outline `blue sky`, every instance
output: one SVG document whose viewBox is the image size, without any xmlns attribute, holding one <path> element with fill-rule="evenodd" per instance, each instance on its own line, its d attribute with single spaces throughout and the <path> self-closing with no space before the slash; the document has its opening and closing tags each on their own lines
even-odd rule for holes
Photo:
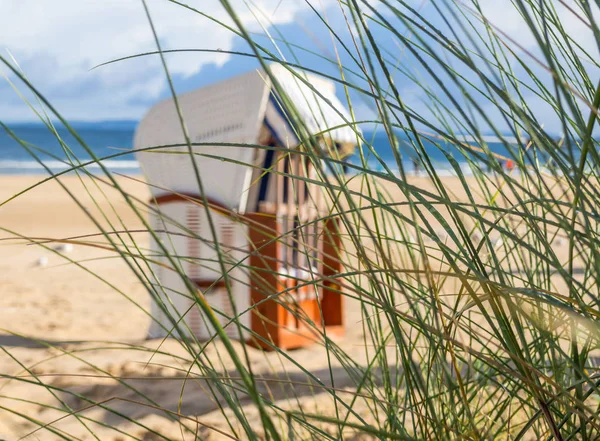
<svg viewBox="0 0 600 441">
<path fill-rule="evenodd" d="M 83 120 L 124 119 L 139 119 L 151 104 L 167 94 L 165 75 L 156 57 L 127 61 L 90 71 L 95 65 L 115 58 L 155 50 L 153 37 L 140 0 L 26 0 L 0 0 L 0 51 L 4 57 L 13 57 L 31 81 L 69 118 Z M 229 50 L 244 48 L 240 41 L 228 30 L 195 13 L 163 0 L 149 0 L 148 3 L 164 49 L 196 48 Z M 257 65 L 248 59 L 233 58 L 223 54 L 196 54 L 169 56 L 169 65 L 178 90 L 182 91 L 251 69 Z M 293 28 L 293 23 L 308 12 L 304 2 L 295 0 L 262 0 L 251 12 L 242 0 L 234 1 L 245 25 L 255 32 L 263 32 L 261 25 L 273 31 L 275 26 L 292 27 L 285 32 L 291 41 L 301 39 L 303 32 Z M 0 84 L 0 118 L 5 121 L 29 120 L 35 117 L 6 81 Z M 221 20 L 231 22 L 217 0 L 192 0 L 187 3 Z M 335 4 L 334 0 L 322 1 L 328 8 Z"/>
<path fill-rule="evenodd" d="M 112 59 L 156 49 L 140 0 L 0 0 L 0 51 L 4 57 L 13 57 L 34 85 L 69 119 L 87 121 L 122 119 L 139 119 L 152 104 L 168 95 L 167 80 L 156 56 L 126 61 L 92 70 L 95 65 Z M 291 43 L 326 56 L 334 53 L 330 35 L 304 1 L 300 0 L 233 0 L 241 19 L 252 32 L 276 36 L 280 33 Z M 248 51 L 246 45 L 229 31 L 200 15 L 163 0 L 147 0 L 164 49 L 195 48 Z M 184 92 L 257 67 L 253 59 L 217 53 L 169 55 L 168 62 L 178 92 Z M 535 45 L 522 20 L 510 6 L 508 0 L 482 1 L 486 17 L 510 36 L 517 39 L 522 49 L 535 50 Z M 0 119 L 7 122 L 36 120 L 35 116 L 7 81 L 0 79 Z M 336 0 L 314 0 L 313 6 L 327 15 L 330 25 L 350 41 L 347 27 Z M 403 68 L 417 75 L 423 75 L 423 67 L 384 33 L 380 33 L 382 46 L 396 56 Z M 396 84 L 409 104 L 422 112 L 428 112 L 422 102 L 424 92 L 400 74 Z M 576 40 L 585 46 L 593 46 L 593 39 L 572 14 L 565 13 L 561 18 Z M 217 0 L 190 0 L 188 4 L 221 20 L 231 22 Z M 294 50 L 302 64 L 335 75 L 337 71 L 335 67 L 306 52 Z M 443 22 L 429 0 L 411 0 L 412 5 L 441 27 Z M 353 96 L 358 119 L 369 119 L 374 115 L 367 101 Z M 550 124 L 556 119 L 540 105 L 539 116 Z M 287 58 L 292 54 L 283 48 Z M 0 72 L 8 73 L 3 66 Z"/>
</svg>

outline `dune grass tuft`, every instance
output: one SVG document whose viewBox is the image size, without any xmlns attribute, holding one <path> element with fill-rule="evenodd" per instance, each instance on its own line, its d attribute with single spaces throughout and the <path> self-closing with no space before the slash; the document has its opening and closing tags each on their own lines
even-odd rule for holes
<svg viewBox="0 0 600 441">
<path fill-rule="evenodd" d="M 161 306 L 171 325 L 168 331 L 181 338 L 135 344 L 108 342 L 56 345 L 41 341 L 45 356 L 33 362 L 20 360 L 18 352 L 0 345 L 0 349 L 19 369 L 0 375 L 0 413 L 15 423 L 16 439 L 173 440 L 177 439 L 320 440 L 587 440 L 600 439 L 598 347 L 600 340 L 599 157 L 596 130 L 600 100 L 597 7 L 584 1 L 514 0 L 504 5 L 515 12 L 528 44 L 502 30 L 480 2 L 455 0 L 423 2 L 347 0 L 324 11 L 313 3 L 311 23 L 331 36 L 330 49 L 299 47 L 278 31 L 266 37 L 246 30 L 237 16 L 248 11 L 221 0 L 231 20 L 223 24 L 247 43 L 247 52 L 231 52 L 232 57 L 252 57 L 268 74 L 272 61 L 289 68 L 300 82 L 308 83 L 299 67 L 335 81 L 352 115 L 347 127 L 368 127 L 372 132 L 355 130 L 359 150 L 344 175 L 339 159 L 324 155 L 317 137 L 307 131 L 292 102 L 285 102 L 301 145 L 294 153 L 304 155 L 317 171 L 330 213 L 318 221 L 337 219 L 345 252 L 337 257 L 345 270 L 337 279 L 347 302 L 347 337 L 334 339 L 311 321 L 315 344 L 306 350 L 262 352 L 231 337 L 219 319 L 225 312 L 212 309 L 181 268 L 188 257 L 173 255 L 166 246 L 155 256 L 139 233 L 158 238 L 147 219 L 157 208 L 129 193 L 122 182 L 138 178 L 117 176 L 102 161 L 132 154 L 127 151 L 100 159 L 11 59 L 0 58 L 20 90 L 31 92 L 37 101 L 30 104 L 63 147 L 68 168 L 39 182 L 56 181 L 88 216 L 95 229 L 87 236 L 39 238 L 4 230 L 4 235 L 51 251 L 129 299 L 129 294 L 89 266 L 52 246 L 56 241 L 103 249 L 116 265 L 125 265 Z M 215 329 L 218 337 L 206 343 L 188 335 L 184 318 L 171 312 L 152 264 L 163 256 L 186 283 L 187 294 Z M 235 262 L 216 240 L 213 223 L 204 237 L 184 233 L 215 248 L 224 281 L 233 267 L 252 272 L 248 257 Z M 143 3 L 158 50 L 113 61 L 123 63 L 134 57 L 159 57 L 175 102 L 177 94 L 168 72 L 168 52 L 204 52 L 204 48 L 162 50 L 149 7 Z M 155 146 L 145 149 L 200 158 L 202 144 L 191 141 L 180 111 L 184 144 Z M 76 175 L 99 210 L 92 211 L 61 181 L 65 175 Z M 56 125 L 67 128 L 89 158 L 77 158 L 60 138 Z M 56 358 L 67 358 L 87 372 L 57 372 L 45 367 Z M 2 127 L 40 164 L 44 146 L 30 146 L 2 122 Z M 124 363 L 107 368 L 90 356 L 105 351 Z M 144 228 L 133 232 L 119 215 L 124 205 Z M 569 32 L 574 21 L 595 43 L 585 45 Z M 384 136 L 392 147 L 388 157 L 374 147 L 374 138 Z M 172 1 L 192 14 L 212 19 L 202 8 Z M 236 311 L 227 325 L 247 333 L 238 317 L 248 311 Z M 320 71 L 305 60 L 310 56 L 327 66 Z M 362 121 L 355 115 L 363 107 L 374 116 Z M 203 195 L 203 176 L 195 169 L 198 193 Z M 126 365 L 127 358 L 145 359 L 147 364 Z M 307 283 L 321 287 L 327 278 L 319 276 Z M 32 398 L 20 393 L 20 387 L 37 391 Z M 207 199 L 203 201 L 209 220 L 213 215 Z M 100 166 L 100 173 L 91 173 L 90 165 Z M 134 304 L 146 314 L 151 314 L 143 304 Z M 7 206 L 22 193 L 0 203 Z M 287 99 L 275 81 L 278 95 Z"/>
</svg>

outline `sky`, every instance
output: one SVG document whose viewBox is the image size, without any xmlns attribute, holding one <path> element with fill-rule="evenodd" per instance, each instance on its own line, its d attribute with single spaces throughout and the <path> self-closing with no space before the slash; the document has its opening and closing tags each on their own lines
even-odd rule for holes
<svg viewBox="0 0 600 441">
<path fill-rule="evenodd" d="M 156 45 L 141 0 L 0 0 L 0 54 L 18 66 L 31 82 L 67 119 L 83 121 L 116 120 L 139 120 L 152 105 L 169 94 L 164 71 L 156 55 L 123 61 L 93 69 L 97 65 L 114 59 L 156 50 Z M 241 22 L 254 34 L 284 35 L 286 40 L 316 54 L 295 50 L 302 63 L 335 76 L 336 68 L 320 59 L 319 55 L 333 56 L 331 36 L 304 0 L 231 0 Z M 248 47 L 226 27 L 208 19 L 204 13 L 227 24 L 232 22 L 218 0 L 189 0 L 186 5 L 199 9 L 199 13 L 165 0 L 148 0 L 147 4 L 163 49 L 202 49 L 247 51 Z M 218 52 L 196 53 L 170 55 L 167 60 L 177 91 L 181 93 L 255 68 L 258 64 L 252 59 Z M 508 4 L 508 0 L 483 0 L 484 15 L 496 26 L 517 42 L 522 50 L 533 50 L 535 43 L 518 14 Z M 14 79 L 6 67 L 0 66 L 0 120 L 5 122 L 30 121 L 37 118 L 13 87 L 22 93 L 26 89 Z M 312 6 L 326 15 L 332 28 L 348 37 L 347 27 L 336 0 L 309 0 Z M 574 15 L 565 11 L 561 18 L 572 37 L 584 46 L 595 50 L 592 36 Z M 408 101 L 417 108 L 422 105 L 423 91 L 402 77 L 398 86 Z M 389 50 L 395 53 L 405 69 L 418 74 L 422 71 L 415 59 L 390 42 Z M 411 0 L 411 4 L 434 22 L 443 22 L 430 0 Z M 372 103 L 357 99 L 356 110 L 359 119 L 373 118 Z M 551 123 L 552 115 L 544 116 L 540 106 L 540 114 Z M 270 41 L 258 38 L 268 46 Z M 283 47 L 286 57 L 291 53 Z"/>
<path fill-rule="evenodd" d="M 122 62 L 92 70 L 97 65 L 114 59 L 155 50 L 156 46 L 141 0 L 0 0 L 0 54 L 16 62 L 31 82 L 58 108 L 68 117 L 80 120 L 139 119 L 152 103 L 167 94 L 166 76 L 156 56 Z M 183 49 L 192 48 L 229 50 L 243 46 L 233 33 L 224 27 L 195 12 L 164 0 L 148 0 L 149 10 L 164 49 Z M 250 60 L 236 59 L 221 53 L 197 53 L 168 57 L 169 69 L 174 78 L 178 91 L 205 84 L 251 69 L 257 65 Z M 264 32 L 263 25 L 273 31 L 274 27 L 290 25 L 309 9 L 302 0 L 261 0 L 250 11 L 243 0 L 233 0 L 233 4 L 243 24 L 254 32 Z M 9 85 L 5 80 L 0 86 L 0 119 L 11 121 L 27 120 L 35 117 Z M 190 0 L 188 4 L 213 17 L 231 24 L 227 14 L 217 0 Z M 298 40 L 303 31 L 291 28 L 288 37 L 291 41 Z M 334 0 L 319 0 L 326 9 L 334 4 Z"/>
</svg>

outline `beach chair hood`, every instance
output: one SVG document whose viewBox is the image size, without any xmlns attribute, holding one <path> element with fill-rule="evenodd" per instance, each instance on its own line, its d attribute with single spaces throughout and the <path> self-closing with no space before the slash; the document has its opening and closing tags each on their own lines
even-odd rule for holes
<svg viewBox="0 0 600 441">
<path fill-rule="evenodd" d="M 156 104 L 143 118 L 136 131 L 134 142 L 137 156 L 154 198 L 169 193 L 199 194 L 198 176 L 208 196 L 231 210 L 244 211 L 253 168 L 260 154 L 260 149 L 248 148 L 260 142 L 261 129 L 266 126 L 282 147 L 293 148 L 299 145 L 305 130 L 331 146 L 356 145 L 357 133 L 350 123 L 350 115 L 335 95 L 335 84 L 316 76 L 290 70 L 283 65 L 272 65 L 270 70 L 275 82 L 262 70 L 257 70 L 177 96 L 177 103 L 171 98 Z M 300 115 L 302 129 L 295 128 L 292 115 Z M 187 140 L 175 105 L 178 104 L 184 120 Z M 190 152 L 188 141 L 192 144 Z"/>
</svg>

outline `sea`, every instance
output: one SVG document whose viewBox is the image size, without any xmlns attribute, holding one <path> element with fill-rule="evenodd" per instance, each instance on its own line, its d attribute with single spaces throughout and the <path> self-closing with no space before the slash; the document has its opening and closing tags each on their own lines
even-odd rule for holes
<svg viewBox="0 0 600 441">
<path fill-rule="evenodd" d="M 67 129 L 60 127 L 56 129 L 62 143 L 58 139 L 46 126 L 39 124 L 17 124 L 8 126 L 12 134 L 0 128 L 0 174 L 45 174 L 62 172 L 73 167 L 73 164 L 90 162 L 93 157 Z M 133 152 L 133 140 L 136 124 L 135 120 L 97 123 L 74 123 L 73 126 L 79 136 L 93 152 L 96 157 L 101 158 L 104 166 L 113 172 L 125 174 L 140 174 L 141 170 Z M 367 143 L 361 147 L 362 155 L 358 152 L 349 160 L 350 165 L 347 170 L 350 173 L 360 173 L 361 169 L 367 168 L 386 173 L 398 173 L 399 169 L 396 156 L 384 131 L 364 130 L 364 137 Z M 471 168 L 465 156 L 452 144 L 433 140 L 422 139 L 428 157 L 440 175 L 454 175 L 458 166 L 465 175 L 471 174 Z M 405 134 L 398 134 L 400 152 L 403 159 L 402 164 L 406 173 L 420 173 L 418 162 L 413 160 L 416 156 L 413 145 Z M 493 137 L 486 137 L 485 141 L 490 150 L 499 155 L 510 156 L 506 146 Z M 89 172 L 101 172 L 99 164 L 91 163 L 85 167 Z M 477 147 L 479 146 L 466 137 L 461 141 Z M 477 153 L 469 157 L 477 162 Z"/>
<path fill-rule="evenodd" d="M 0 128 L 0 174 L 43 174 L 56 173 L 71 169 L 74 165 L 91 161 L 92 156 L 65 127 L 56 127 L 57 136 L 43 124 L 6 124 L 11 133 Z M 96 157 L 106 159 L 101 162 L 112 171 L 127 174 L 139 174 L 141 170 L 133 152 L 133 139 L 136 123 L 131 121 L 100 123 L 82 123 L 72 125 L 77 134 L 93 152 Z M 91 172 L 101 171 L 99 164 L 93 163 L 86 166 L 87 170 Z"/>
</svg>

